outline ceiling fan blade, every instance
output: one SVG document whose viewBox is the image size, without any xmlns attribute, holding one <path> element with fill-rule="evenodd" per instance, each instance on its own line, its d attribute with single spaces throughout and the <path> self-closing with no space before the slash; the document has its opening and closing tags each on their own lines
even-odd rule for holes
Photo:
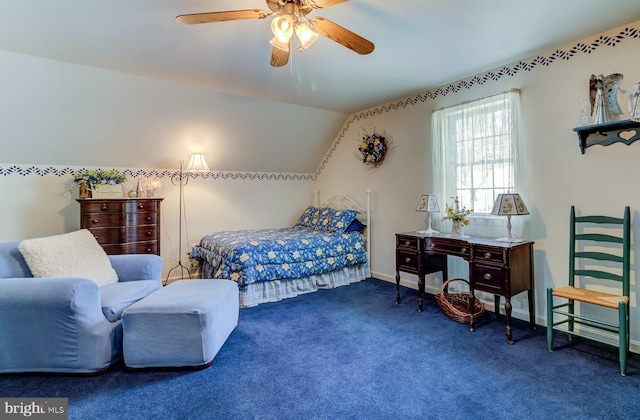
<svg viewBox="0 0 640 420">
<path fill-rule="evenodd" d="M 259 9 L 254 9 L 250 10 L 246 10 L 226 11 L 205 13 L 201 13 L 180 15 L 175 18 L 177 22 L 185 24 L 197 24 L 226 21 L 254 19 L 263 19 L 271 15 L 271 14 Z"/>
<path fill-rule="evenodd" d="M 289 51 L 284 51 L 281 49 L 273 46 L 272 54 L 270 62 L 271 66 L 276 67 L 280 67 L 285 66 L 288 62 L 291 48 L 289 48 Z M 291 41 L 290 44 L 291 47 Z"/>
<path fill-rule="evenodd" d="M 328 38 L 350 49 L 359 54 L 365 55 L 371 53 L 374 49 L 374 44 L 366 39 L 330 21 L 322 17 L 316 17 L 312 19 L 312 25 L 311 29 L 315 32 Z"/>
<path fill-rule="evenodd" d="M 306 3 L 308 6 L 314 9 L 320 9 L 329 7 L 338 4 L 343 3 L 349 1 L 347 0 L 307 0 Z"/>
</svg>

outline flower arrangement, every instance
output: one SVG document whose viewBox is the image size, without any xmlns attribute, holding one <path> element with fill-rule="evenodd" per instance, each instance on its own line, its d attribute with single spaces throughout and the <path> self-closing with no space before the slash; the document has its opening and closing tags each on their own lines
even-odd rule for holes
<svg viewBox="0 0 640 420">
<path fill-rule="evenodd" d="M 358 148 L 363 163 L 368 166 L 375 167 L 379 166 L 383 161 L 386 155 L 388 148 L 388 141 L 383 135 L 375 133 L 370 134 L 366 133 L 363 136 Z"/>
<path fill-rule="evenodd" d="M 96 184 L 108 184 L 115 185 L 124 183 L 127 179 L 126 174 L 118 172 L 115 170 L 108 170 L 98 169 L 96 170 L 87 170 L 74 173 L 74 177 L 72 187 L 72 189 L 77 188 L 82 184 L 85 184 L 89 188 Z"/>
<path fill-rule="evenodd" d="M 458 196 L 454 197 L 450 197 L 454 199 L 453 207 L 446 204 L 445 215 L 442 220 L 452 220 L 452 222 L 456 223 L 463 226 L 468 226 L 470 222 L 467 216 L 472 213 L 473 210 L 460 205 L 460 200 Z"/>
</svg>

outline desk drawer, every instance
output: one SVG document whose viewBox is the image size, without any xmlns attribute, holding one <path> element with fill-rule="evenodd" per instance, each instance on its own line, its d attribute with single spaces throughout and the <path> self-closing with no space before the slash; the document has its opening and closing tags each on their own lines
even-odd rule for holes
<svg viewBox="0 0 640 420">
<path fill-rule="evenodd" d="M 504 285 L 502 273 L 502 269 L 493 267 L 485 266 L 477 264 L 473 264 L 471 270 L 471 275 L 475 290 L 479 290 L 491 293 L 500 294 L 504 295 Z"/>
<path fill-rule="evenodd" d="M 474 247 L 473 259 L 475 263 L 497 265 L 504 266 L 508 266 L 507 258 L 506 253 L 502 250 L 498 248 L 493 247 L 484 245 L 476 244 Z"/>
<path fill-rule="evenodd" d="M 421 239 L 417 237 L 397 235 L 396 239 L 396 247 L 401 249 L 408 250 L 418 251 L 420 247 L 419 243 Z"/>
<path fill-rule="evenodd" d="M 419 270 L 420 257 L 421 255 L 420 253 L 412 252 L 399 249 L 397 250 L 396 259 L 397 265 L 399 270 L 411 273 L 418 274 Z"/>
<path fill-rule="evenodd" d="M 463 241 L 448 240 L 447 242 L 441 242 L 432 238 L 425 239 L 425 251 L 428 253 L 432 253 L 456 256 L 461 257 L 467 260 L 469 259 L 470 249 L 467 242 Z"/>
</svg>

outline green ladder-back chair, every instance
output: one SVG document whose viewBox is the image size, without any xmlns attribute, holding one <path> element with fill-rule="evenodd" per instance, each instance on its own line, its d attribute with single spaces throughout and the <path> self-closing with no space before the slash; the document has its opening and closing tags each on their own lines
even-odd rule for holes
<svg viewBox="0 0 640 420">
<path fill-rule="evenodd" d="M 570 223 L 570 243 L 569 286 L 547 289 L 547 338 L 549 351 L 553 351 L 553 338 L 554 330 L 567 332 L 570 340 L 575 336 L 592 340 L 619 348 L 620 373 L 626 375 L 627 356 L 629 348 L 629 306 L 630 284 L 630 208 L 625 206 L 623 218 L 603 216 L 575 216 L 575 207 L 571 206 Z M 618 312 L 617 320 L 602 320 L 582 315 L 590 305 L 596 305 L 600 307 L 609 308 Z M 574 330 L 574 324 L 580 324 L 593 329 L 618 334 L 618 339 L 616 343 L 596 335 Z M 605 293 L 588 288 L 588 281 L 602 285 L 613 285 L 615 289 L 607 291 L 621 290 L 619 294 Z M 575 313 L 575 302 L 587 303 L 581 307 L 580 315 Z M 556 328 L 567 323 L 566 330 Z M 562 302 L 554 305 L 554 298 Z M 554 314 L 558 320 L 554 323 Z"/>
</svg>

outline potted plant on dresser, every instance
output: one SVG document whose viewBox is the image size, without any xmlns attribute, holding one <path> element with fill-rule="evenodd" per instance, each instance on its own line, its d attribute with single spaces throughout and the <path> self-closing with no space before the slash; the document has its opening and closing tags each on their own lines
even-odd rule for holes
<svg viewBox="0 0 640 420">
<path fill-rule="evenodd" d="M 122 184 L 127 180 L 127 175 L 112 169 L 110 170 L 97 169 L 95 170 L 84 170 L 74 173 L 74 177 L 71 190 L 77 189 L 79 194 L 79 198 L 123 198 Z"/>
</svg>

